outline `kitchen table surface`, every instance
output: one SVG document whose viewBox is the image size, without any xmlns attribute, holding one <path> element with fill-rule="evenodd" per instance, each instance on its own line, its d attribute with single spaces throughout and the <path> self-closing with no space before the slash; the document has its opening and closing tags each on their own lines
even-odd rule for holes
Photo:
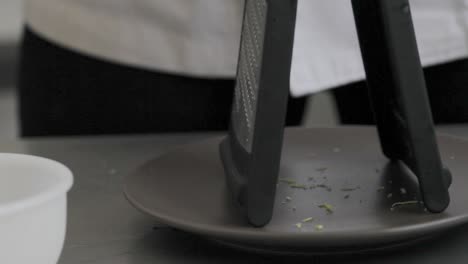
<svg viewBox="0 0 468 264">
<path fill-rule="evenodd" d="M 123 178 L 143 163 L 160 155 L 174 147 L 220 135 L 218 134 L 170 134 L 172 135 L 134 136 L 112 136 L 61 138 L 51 138 L 20 140 L 0 143 L 2 152 L 11 152 L 37 155 L 57 160 L 65 164 L 74 172 L 75 184 L 69 195 L 68 224 L 67 236 L 63 253 L 58 264 L 144 264 L 165 263 L 169 264 L 184 263 L 351 263 L 468 263 L 468 225 L 453 230 L 434 240 L 397 251 L 368 255 L 333 257 L 319 257 L 299 258 L 258 255 L 224 248 L 197 236 L 184 233 L 164 226 L 133 208 L 126 200 L 122 192 Z M 452 126 L 439 129 L 445 133 L 468 138 L 468 126 Z M 189 187 L 181 185 L 181 189 Z"/>
</svg>

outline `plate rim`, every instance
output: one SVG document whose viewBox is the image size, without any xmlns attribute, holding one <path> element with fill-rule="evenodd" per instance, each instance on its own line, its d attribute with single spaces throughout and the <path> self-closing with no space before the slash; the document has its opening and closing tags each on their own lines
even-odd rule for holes
<svg viewBox="0 0 468 264">
<path fill-rule="evenodd" d="M 329 231 L 325 230 L 321 232 L 261 232 L 262 228 L 257 228 L 251 227 L 231 229 L 216 225 L 206 224 L 195 222 L 184 221 L 184 219 L 178 219 L 163 212 L 155 212 L 146 207 L 135 198 L 129 188 L 132 184 L 132 178 L 137 176 L 138 171 L 153 163 L 170 155 L 173 155 L 179 151 L 198 145 L 209 144 L 220 142 L 223 137 L 218 136 L 209 139 L 180 146 L 158 157 L 146 162 L 135 170 L 124 179 L 124 194 L 126 198 L 134 207 L 164 224 L 187 232 L 210 237 L 217 240 L 228 241 L 248 241 L 249 243 L 267 245 L 296 247 L 307 243 L 311 245 L 320 243 L 320 246 L 343 247 L 358 244 L 387 244 L 404 240 L 418 239 L 432 233 L 436 234 L 468 223 L 468 213 L 464 215 L 460 215 L 428 222 L 389 228 L 372 229 L 360 231 L 353 230 L 349 231 Z M 286 133 L 299 130 L 334 129 L 346 130 L 353 129 L 360 132 L 368 132 L 374 129 L 368 127 L 348 127 L 344 128 L 297 128 L 287 129 Z M 444 133 L 437 133 L 437 139 L 447 137 L 456 140 L 460 140 L 468 143 L 466 139 Z"/>
</svg>

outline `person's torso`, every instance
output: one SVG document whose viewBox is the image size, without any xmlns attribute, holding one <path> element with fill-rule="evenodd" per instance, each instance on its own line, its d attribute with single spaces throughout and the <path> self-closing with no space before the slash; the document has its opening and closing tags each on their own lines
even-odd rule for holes
<svg viewBox="0 0 468 264">
<path fill-rule="evenodd" d="M 235 76 L 241 28 L 243 1 L 239 0 L 87 0 L 26 0 L 26 20 L 30 27 L 48 39 L 69 48 L 97 57 L 124 64 L 176 73 L 207 77 L 231 77 Z M 302 95 L 364 79 L 364 73 L 353 18 L 350 1 L 346 0 L 299 0 L 298 17 L 294 55 L 291 79 L 291 90 L 293 95 Z M 466 57 L 468 53 L 467 43 L 468 21 L 468 0 L 411 0 L 413 14 L 421 56 L 424 66 Z"/>
<path fill-rule="evenodd" d="M 26 22 L 35 31 L 49 40 L 64 46 L 96 57 L 139 67 L 199 76 L 211 76 L 230 77 L 236 68 L 240 29 L 239 21 L 242 15 L 243 2 L 238 0 L 101 0 L 31 0 L 25 2 Z"/>
</svg>

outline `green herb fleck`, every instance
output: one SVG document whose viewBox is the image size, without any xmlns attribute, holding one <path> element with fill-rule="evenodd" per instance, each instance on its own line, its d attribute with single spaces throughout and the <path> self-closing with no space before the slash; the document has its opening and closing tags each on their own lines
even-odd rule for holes
<svg viewBox="0 0 468 264">
<path fill-rule="evenodd" d="M 315 188 L 321 188 L 325 189 L 329 192 L 333 191 L 331 190 L 333 189 L 329 186 L 324 184 L 318 184 L 320 185 L 315 185 Z"/>
<path fill-rule="evenodd" d="M 309 218 L 304 219 L 303 218 L 302 223 L 306 223 L 314 221 L 314 218 L 313 217 L 309 217 Z"/>
<path fill-rule="evenodd" d="M 323 173 L 327 171 L 329 169 L 324 167 L 323 168 L 319 168 L 315 170 L 319 172 L 322 173 Z"/>
<path fill-rule="evenodd" d="M 333 210 L 333 206 L 329 204 L 325 203 L 323 204 L 318 206 L 319 208 L 324 209 L 325 209 L 328 214 L 332 214 L 334 212 Z"/>
<path fill-rule="evenodd" d="M 294 225 L 299 229 L 303 228 L 302 227 L 302 223 L 298 223 Z"/>
<path fill-rule="evenodd" d="M 290 184 L 291 189 L 292 188 L 299 189 L 307 190 L 308 189 L 306 185 L 300 184 Z"/>
<path fill-rule="evenodd" d="M 406 201 L 404 202 L 399 202 L 392 204 L 391 209 L 392 209 L 403 206 L 410 205 L 419 204 L 419 201 Z"/>
<path fill-rule="evenodd" d="M 315 226 L 315 230 L 318 231 L 323 231 L 324 227 L 325 226 L 319 224 Z"/>
<path fill-rule="evenodd" d="M 290 179 L 286 179 L 285 178 L 278 180 L 283 183 L 290 184 L 288 185 L 296 184 L 296 181 Z"/>
<path fill-rule="evenodd" d="M 341 191 L 346 192 L 351 192 L 357 190 L 361 189 L 360 188 L 360 186 L 356 186 L 358 187 L 354 187 L 342 188 Z"/>
</svg>

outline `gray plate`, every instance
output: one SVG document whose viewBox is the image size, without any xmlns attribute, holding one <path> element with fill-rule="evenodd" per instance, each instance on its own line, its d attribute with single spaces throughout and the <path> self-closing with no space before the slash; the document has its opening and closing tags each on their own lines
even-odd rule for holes
<svg viewBox="0 0 468 264">
<path fill-rule="evenodd" d="M 441 214 L 429 214 L 420 202 L 391 209 L 393 203 L 420 200 L 417 182 L 413 176 L 399 164 L 391 164 L 381 153 L 375 130 L 371 128 L 325 128 L 321 129 L 289 129 L 286 133 L 280 177 L 307 186 L 306 190 L 293 188 L 283 181 L 279 181 L 273 220 L 266 227 L 257 229 L 249 226 L 243 215 L 232 201 L 226 186 L 223 170 L 218 151 L 219 138 L 183 147 L 149 162 L 125 180 L 125 193 L 129 201 L 140 210 L 155 217 L 158 221 L 188 232 L 203 235 L 231 246 L 268 252 L 300 254 L 304 253 L 323 254 L 342 252 L 358 252 L 391 248 L 432 237 L 446 230 L 468 222 L 468 178 L 466 174 L 468 162 L 468 142 L 458 138 L 444 135 L 439 136 L 439 143 L 444 164 L 450 168 L 453 175 L 453 184 L 450 190 L 452 201 L 447 211 Z M 318 206 L 325 203 L 334 207 L 330 214 Z M 312 216 L 315 221 L 304 223 L 300 229 L 295 224 Z M 317 232 L 316 225 L 323 225 L 323 230 Z"/>
</svg>

